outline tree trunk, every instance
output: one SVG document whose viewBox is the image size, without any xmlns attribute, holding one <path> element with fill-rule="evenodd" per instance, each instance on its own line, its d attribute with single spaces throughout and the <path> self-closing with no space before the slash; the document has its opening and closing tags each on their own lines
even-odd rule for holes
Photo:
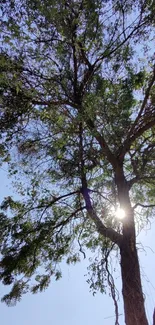
<svg viewBox="0 0 155 325">
<path fill-rule="evenodd" d="M 120 249 L 121 259 L 122 286 L 122 291 L 124 303 L 125 321 L 126 325 L 148 325 L 148 323 L 145 311 L 144 300 L 142 289 L 140 273 L 139 263 L 136 245 L 133 245 L 133 243 L 123 240 L 123 242 Z"/>
<path fill-rule="evenodd" d="M 155 325 L 155 309 L 154 307 L 153 320 L 153 325 Z"/>
<path fill-rule="evenodd" d="M 155 310 L 154 308 L 153 319 L 153 325 L 155 325 Z"/>
<path fill-rule="evenodd" d="M 123 171 L 123 167 L 118 166 L 116 173 L 116 181 L 118 192 L 118 196 L 120 204 L 120 207 L 124 209 L 126 213 L 126 217 L 122 221 L 123 229 L 123 236 L 122 241 L 120 247 L 121 263 L 122 285 L 122 291 L 124 303 L 125 321 L 126 325 L 148 325 L 148 323 L 145 311 L 144 300 L 144 296 L 143 296 L 141 280 L 139 263 L 136 245 L 136 236 L 135 231 L 134 212 L 131 205 L 128 183 L 125 178 Z"/>
</svg>

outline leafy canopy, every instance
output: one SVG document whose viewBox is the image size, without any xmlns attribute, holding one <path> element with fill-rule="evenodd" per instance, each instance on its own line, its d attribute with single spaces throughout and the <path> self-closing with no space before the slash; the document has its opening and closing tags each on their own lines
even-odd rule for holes
<svg viewBox="0 0 155 325">
<path fill-rule="evenodd" d="M 0 277 L 4 284 L 13 285 L 10 293 L 4 296 L 2 300 L 9 304 L 15 303 L 29 288 L 34 293 L 47 287 L 53 274 L 58 280 L 61 276 L 59 265 L 64 258 L 68 263 L 76 263 L 87 248 L 101 254 L 91 265 L 92 275 L 89 280 L 92 290 L 105 290 L 105 263 L 112 247 L 119 243 L 123 235 L 122 222 L 115 217 L 115 210 L 121 205 L 126 208 L 118 194 L 118 186 L 119 182 L 117 170 L 122 167 L 130 193 L 130 197 L 138 224 L 141 228 L 154 209 L 154 189 L 155 179 L 154 175 L 155 117 L 155 72 L 152 52 L 149 48 L 148 41 L 153 32 L 155 7 L 152 1 L 91 1 L 84 0 L 66 1 L 40 0 L 30 1 L 23 0 L 19 1 L 3 1 L 2 42 L 3 47 L 0 54 L 0 68 L 2 73 L 0 80 L 1 104 L 0 123 L 2 147 L 11 148 L 9 162 L 10 173 L 16 176 L 16 187 L 20 196 L 19 202 L 10 197 L 5 198 L 1 206 L 2 211 L 0 216 L 1 248 Z"/>
</svg>

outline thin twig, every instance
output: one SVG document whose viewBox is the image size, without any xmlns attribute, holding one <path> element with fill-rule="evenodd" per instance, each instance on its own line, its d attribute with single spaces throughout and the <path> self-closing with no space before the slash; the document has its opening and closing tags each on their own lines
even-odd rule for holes
<svg viewBox="0 0 155 325">
<path fill-rule="evenodd" d="M 139 203 L 137 203 L 131 208 L 135 209 L 139 206 L 143 207 L 144 208 L 151 208 L 155 207 L 155 204 L 152 204 L 148 205 L 150 204 L 147 205 Z"/>
<path fill-rule="evenodd" d="M 113 277 L 109 270 L 108 263 L 108 259 L 109 258 L 105 257 L 105 266 L 108 277 L 107 278 L 108 284 L 110 288 L 112 298 L 114 303 L 115 311 L 115 325 L 119 325 L 119 316 L 118 305 L 116 297 L 116 290 Z"/>
</svg>

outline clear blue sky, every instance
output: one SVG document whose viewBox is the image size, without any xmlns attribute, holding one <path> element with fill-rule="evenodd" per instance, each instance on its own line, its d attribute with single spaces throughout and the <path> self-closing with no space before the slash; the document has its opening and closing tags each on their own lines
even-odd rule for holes
<svg viewBox="0 0 155 325">
<path fill-rule="evenodd" d="M 14 307 L 7 307 L 4 303 L 0 303 L 0 317 L 2 325 L 69 325 L 114 325 L 114 311 L 112 299 L 106 295 L 102 295 L 98 293 L 94 298 L 89 291 L 89 287 L 84 276 L 87 272 L 88 261 L 83 261 L 75 266 L 69 266 L 62 264 L 63 278 L 57 282 L 53 280 L 49 288 L 44 293 L 33 295 L 28 294 L 24 296 L 21 302 Z M 152 315 L 155 304 L 155 221 L 152 220 L 152 228 L 146 232 L 143 231 L 138 238 L 138 242 L 142 242 L 145 250 L 146 251 L 140 252 L 140 258 L 144 291 L 146 298 L 146 308 L 148 315 L 149 324 L 152 325 Z M 4 170 L 0 169 L 0 178 L 1 182 L 0 193 L 0 201 L 2 201 L 3 197 L 13 194 L 7 178 L 7 174 Z M 7 287 L 0 285 L 0 296 L 7 292 Z M 122 303 L 120 300 L 119 312 L 123 314 L 123 308 Z M 120 291 L 121 289 L 120 274 L 117 281 Z M 120 325 L 124 325 L 124 321 L 123 316 L 120 316 Z"/>
</svg>

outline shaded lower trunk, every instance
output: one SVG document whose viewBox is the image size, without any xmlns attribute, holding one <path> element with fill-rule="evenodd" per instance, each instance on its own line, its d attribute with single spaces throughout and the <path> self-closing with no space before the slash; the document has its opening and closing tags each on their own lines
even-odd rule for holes
<svg viewBox="0 0 155 325">
<path fill-rule="evenodd" d="M 153 319 L 153 325 L 155 325 L 155 310 L 154 308 Z"/>
<path fill-rule="evenodd" d="M 139 263 L 137 251 L 135 244 L 130 241 L 130 243 L 126 238 L 126 242 L 125 239 L 122 244 L 120 249 L 121 259 L 122 286 L 122 291 L 124 303 L 125 321 L 126 325 L 148 325 L 148 323 L 145 311 L 144 300 L 142 289 L 140 273 Z"/>
<path fill-rule="evenodd" d="M 124 209 L 126 213 L 126 217 L 122 220 L 123 228 L 122 227 L 123 236 L 122 241 L 120 245 L 121 265 L 122 283 L 122 291 L 124 304 L 125 320 L 125 325 L 148 325 L 145 309 L 144 302 L 144 298 L 142 290 L 140 271 L 139 263 L 136 245 L 135 220 L 134 222 L 134 211 L 131 205 L 128 183 L 124 175 L 123 166 L 118 166 L 116 172 L 115 178 L 117 186 L 118 192 L 118 196 L 120 207 Z"/>
</svg>

